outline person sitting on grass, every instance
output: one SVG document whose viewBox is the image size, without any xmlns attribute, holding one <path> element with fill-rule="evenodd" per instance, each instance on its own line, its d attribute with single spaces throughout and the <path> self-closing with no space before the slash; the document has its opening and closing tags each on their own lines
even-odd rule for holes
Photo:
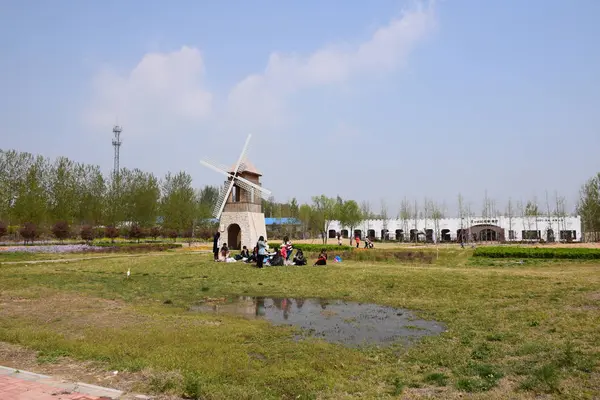
<svg viewBox="0 0 600 400">
<path fill-rule="evenodd" d="M 293 259 L 293 264 L 298 266 L 302 266 L 307 264 L 306 258 L 305 258 L 303 253 L 302 250 L 298 249 Z"/>
<path fill-rule="evenodd" d="M 226 242 L 225 242 L 221 248 L 219 255 L 219 261 L 222 262 L 226 262 L 230 255 L 230 252 Z"/>
<path fill-rule="evenodd" d="M 236 255 L 234 258 L 238 261 L 243 260 L 241 261 L 246 261 L 250 258 L 250 254 L 246 246 L 243 246 L 243 247 L 239 255 Z"/>
<path fill-rule="evenodd" d="M 325 249 L 323 249 L 319 255 L 318 259 L 317 260 L 313 266 L 320 265 L 326 265 L 327 261 L 327 254 Z"/>
<path fill-rule="evenodd" d="M 284 258 L 282 255 L 282 251 L 276 251 L 274 255 L 270 258 L 269 263 L 270 266 L 283 266 L 284 264 Z"/>
</svg>

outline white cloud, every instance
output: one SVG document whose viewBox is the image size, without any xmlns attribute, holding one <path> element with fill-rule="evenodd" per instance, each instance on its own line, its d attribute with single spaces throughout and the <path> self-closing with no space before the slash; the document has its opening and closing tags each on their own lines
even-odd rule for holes
<svg viewBox="0 0 600 400">
<path fill-rule="evenodd" d="M 357 45 L 342 44 L 321 49 L 307 56 L 302 56 L 295 54 L 285 55 L 278 53 L 272 53 L 263 74 L 253 74 L 244 79 L 233 88 L 228 97 L 228 110 L 234 117 L 229 120 L 238 120 L 244 125 L 250 124 L 254 126 L 269 127 L 280 123 L 286 97 L 304 88 L 341 83 L 370 74 L 387 72 L 402 66 L 413 49 L 435 26 L 435 18 L 433 4 L 426 7 L 420 6 L 414 10 L 405 12 L 399 17 L 392 20 L 388 25 L 376 30 L 370 39 Z"/>
<path fill-rule="evenodd" d="M 376 30 L 369 39 L 362 43 L 352 44 L 345 43 L 327 46 L 308 55 L 273 53 L 269 56 L 264 72 L 247 76 L 233 87 L 227 97 L 226 107 L 215 114 L 212 105 L 213 97 L 204 84 L 205 71 L 202 56 L 197 49 L 188 47 L 169 53 L 148 53 L 125 77 L 110 70 L 101 71 L 94 80 L 92 101 L 85 114 L 85 121 L 96 128 L 104 130 L 118 119 L 130 133 L 140 132 L 148 136 L 151 132 L 164 133 L 165 127 L 191 129 L 197 129 L 198 123 L 210 117 L 214 118 L 216 123 L 214 127 L 238 133 L 278 127 L 290 120 L 290 111 L 286 106 L 286 99 L 304 89 L 328 85 L 345 83 L 370 75 L 388 72 L 404 65 L 411 50 L 436 26 L 432 4 L 402 13 L 387 25 Z"/>
<path fill-rule="evenodd" d="M 111 70 L 104 70 L 95 77 L 93 84 L 93 97 L 91 103 L 84 116 L 86 122 L 94 127 L 105 129 L 115 123 L 116 118 L 132 132 L 150 133 L 158 127 L 170 123 L 176 124 L 202 121 L 211 115 L 213 95 L 205 89 L 203 83 L 205 71 L 202 56 L 197 49 L 184 46 L 180 50 L 169 53 L 147 53 L 127 76 L 122 76 Z"/>
</svg>

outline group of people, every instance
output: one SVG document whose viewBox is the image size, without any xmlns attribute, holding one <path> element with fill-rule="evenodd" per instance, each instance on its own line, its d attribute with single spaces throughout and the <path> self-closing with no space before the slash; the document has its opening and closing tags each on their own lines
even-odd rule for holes
<svg viewBox="0 0 600 400">
<path fill-rule="evenodd" d="M 232 257 L 226 242 L 219 248 L 218 244 L 220 236 L 220 232 L 216 232 L 213 239 L 213 252 L 215 261 L 224 262 L 233 262 L 240 261 L 248 263 L 256 263 L 257 268 L 262 268 L 265 266 L 274 266 L 295 265 L 299 266 L 306 265 L 307 261 L 302 250 L 298 248 L 293 258 L 291 257 L 294 249 L 288 236 L 285 236 L 279 249 L 275 249 L 271 251 L 264 237 L 260 236 L 251 254 L 246 245 L 237 256 Z M 327 261 L 327 254 L 325 250 L 322 250 L 316 261 L 313 265 L 326 265 Z"/>
</svg>

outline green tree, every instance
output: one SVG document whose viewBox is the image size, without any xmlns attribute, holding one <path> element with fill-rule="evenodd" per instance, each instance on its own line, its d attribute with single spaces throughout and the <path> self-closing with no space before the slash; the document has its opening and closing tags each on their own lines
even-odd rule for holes
<svg viewBox="0 0 600 400">
<path fill-rule="evenodd" d="M 299 206 L 297 201 L 296 198 L 292 198 L 292 199 L 289 204 L 290 217 L 294 218 L 298 218 L 299 216 Z"/>
<path fill-rule="evenodd" d="M 197 192 L 197 218 L 203 225 L 207 225 L 209 220 L 211 219 L 213 210 L 218 200 L 219 196 L 219 188 L 214 186 L 207 185 Z"/>
<path fill-rule="evenodd" d="M 338 203 L 336 199 L 322 195 L 312 197 L 313 203 L 313 209 L 314 213 L 313 216 L 320 227 L 323 241 L 326 245 L 330 225 L 333 220 L 337 219 L 337 213 L 339 209 L 336 205 Z"/>
<path fill-rule="evenodd" d="M 350 245 L 352 245 L 354 238 L 354 229 L 363 219 L 362 213 L 359 206 L 357 202 L 353 200 L 348 200 L 343 202 L 338 217 L 339 221 L 341 225 L 350 229 L 349 236 L 350 241 Z"/>
<path fill-rule="evenodd" d="M 122 197 L 125 207 L 125 217 L 127 221 L 141 228 L 147 228 L 153 226 L 156 222 L 158 214 L 160 195 L 161 194 L 158 180 L 153 174 L 144 172 L 138 169 L 132 170 L 124 170 L 122 176 Z"/>
<path fill-rule="evenodd" d="M 78 207 L 78 188 L 76 184 L 75 165 L 72 161 L 65 157 L 59 157 L 50 168 L 48 176 L 48 183 L 49 217 L 52 222 L 64 221 L 71 225 L 74 221 Z"/>
<path fill-rule="evenodd" d="M 163 227 L 172 230 L 176 230 L 182 232 L 192 228 L 197 209 L 196 202 L 196 195 L 192 185 L 192 179 L 190 175 L 184 172 L 180 172 L 175 175 L 168 173 L 165 178 L 162 184 L 162 194 L 160 211 L 163 218 Z"/>
<path fill-rule="evenodd" d="M 313 211 L 310 205 L 306 204 L 302 204 L 299 208 L 298 215 L 298 217 L 301 223 L 303 235 L 307 232 L 311 230 L 311 223 L 312 215 Z"/>
<path fill-rule="evenodd" d="M 10 225 L 15 222 L 16 217 L 15 212 L 15 203 L 18 196 L 21 191 L 26 176 L 30 167 L 34 162 L 34 157 L 29 153 L 22 153 L 12 150 L 6 151 L 0 150 L 0 219 L 5 221 Z"/>
<path fill-rule="evenodd" d="M 47 217 L 47 191 L 44 185 L 48 164 L 44 157 L 38 156 L 35 160 L 34 164 L 29 167 L 24 180 L 21 184 L 15 202 L 14 209 L 17 220 L 22 224 L 27 223 L 31 223 L 38 226 L 44 223 Z"/>
<path fill-rule="evenodd" d="M 98 166 L 88 165 L 82 165 L 77 168 L 76 177 L 77 175 L 77 185 L 79 196 L 79 200 L 77 218 L 80 224 L 85 225 L 90 225 L 94 226 L 100 224 L 103 218 L 105 203 L 107 200 L 107 191 L 106 182 Z"/>
<path fill-rule="evenodd" d="M 581 217 L 584 233 L 593 233 L 597 234 L 600 230 L 600 172 L 597 175 L 592 177 L 584 184 L 580 190 L 580 196 L 577 207 L 577 211 Z"/>
</svg>

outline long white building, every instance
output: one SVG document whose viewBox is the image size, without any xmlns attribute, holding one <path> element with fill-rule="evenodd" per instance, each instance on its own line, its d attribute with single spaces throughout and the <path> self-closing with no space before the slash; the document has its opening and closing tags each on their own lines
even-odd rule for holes
<svg viewBox="0 0 600 400">
<path fill-rule="evenodd" d="M 509 241 L 568 241 L 579 242 L 582 238 L 582 228 L 580 216 L 553 217 L 512 217 L 500 216 L 498 217 L 445 218 L 436 221 L 432 219 L 412 219 L 408 220 L 394 219 L 383 220 L 375 219 L 362 221 L 351 233 L 351 227 L 343 226 L 337 221 L 333 221 L 329 226 L 328 238 L 335 238 L 338 233 L 346 239 L 349 235 L 379 239 L 385 238 L 390 240 L 442 242 L 449 241 Z"/>
</svg>

